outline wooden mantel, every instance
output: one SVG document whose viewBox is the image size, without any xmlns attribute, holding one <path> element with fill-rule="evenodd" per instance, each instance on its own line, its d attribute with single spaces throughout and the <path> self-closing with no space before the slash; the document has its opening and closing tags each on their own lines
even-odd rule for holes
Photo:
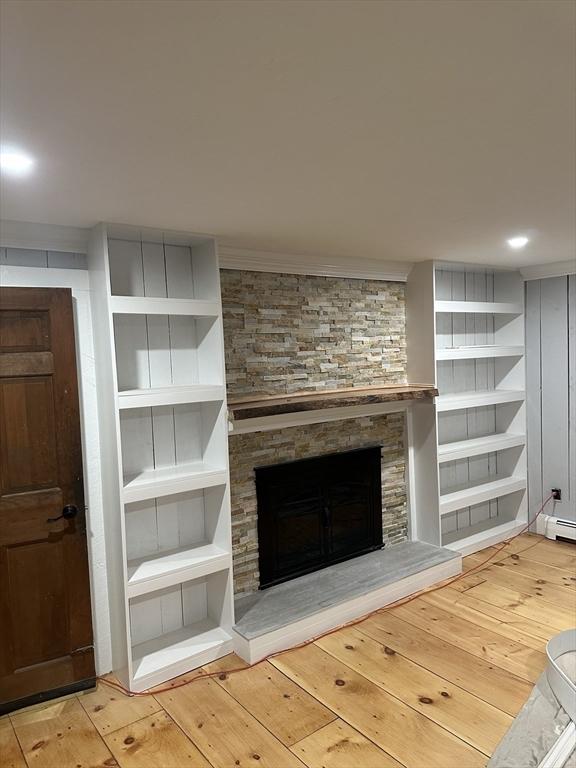
<svg viewBox="0 0 576 768">
<path fill-rule="evenodd" d="M 438 393 L 437 389 L 431 384 L 408 384 L 400 385 L 347 388 L 332 390 L 295 392 L 289 395 L 257 395 L 239 398 L 229 398 L 228 405 L 230 419 L 236 421 L 284 414 L 335 408 L 345 408 L 403 401 L 433 399 Z"/>
</svg>

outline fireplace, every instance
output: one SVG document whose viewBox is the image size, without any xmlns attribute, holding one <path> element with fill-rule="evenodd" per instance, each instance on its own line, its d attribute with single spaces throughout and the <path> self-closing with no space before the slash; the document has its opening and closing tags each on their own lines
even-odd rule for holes
<svg viewBox="0 0 576 768">
<path fill-rule="evenodd" d="M 256 468 L 260 585 L 261 589 L 383 547 L 381 469 L 381 447 L 377 446 L 269 466 Z"/>
</svg>

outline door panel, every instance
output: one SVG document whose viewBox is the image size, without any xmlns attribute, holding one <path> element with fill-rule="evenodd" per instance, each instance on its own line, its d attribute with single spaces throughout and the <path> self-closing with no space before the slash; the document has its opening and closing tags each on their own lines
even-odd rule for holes
<svg viewBox="0 0 576 768">
<path fill-rule="evenodd" d="M 37 311 L 29 311 L 22 309 L 2 309 L 2 321 L 0 329 L 0 352 L 36 352 L 49 350 L 50 337 L 49 324 L 49 313 L 43 310 Z"/>
<path fill-rule="evenodd" d="M 9 450 L 2 452 L 2 495 L 41 488 L 50 488 L 58 485 L 58 474 L 54 409 L 54 394 L 52 384 L 52 377 L 31 377 L 25 378 L 12 378 L 0 379 L 0 418 L 2 425 L 2 444 L 9 446 Z"/>
<path fill-rule="evenodd" d="M 39 700 L 92 685 L 94 680 L 91 614 L 82 473 L 82 462 L 72 300 L 68 289 L 11 289 L 0 289 L 0 626 L 0 713 Z M 61 517 L 67 504 L 77 510 L 75 516 Z"/>
<path fill-rule="evenodd" d="M 17 669 L 57 658 L 66 654 L 68 650 L 67 638 L 68 634 L 65 577 L 66 565 L 61 541 L 56 544 L 46 540 L 8 548 L 6 563 L 7 578 L 10 585 L 9 608 L 12 625 L 10 635 L 18 641 L 13 648 L 13 661 Z"/>
</svg>

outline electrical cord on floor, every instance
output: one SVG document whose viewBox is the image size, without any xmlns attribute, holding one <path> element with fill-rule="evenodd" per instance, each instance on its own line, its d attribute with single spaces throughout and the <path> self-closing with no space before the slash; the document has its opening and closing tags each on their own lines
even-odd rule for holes
<svg viewBox="0 0 576 768">
<path fill-rule="evenodd" d="M 385 612 L 393 608 L 406 604 L 419 597 L 440 590 L 485 568 L 512 541 L 525 532 L 540 516 L 549 502 L 554 498 L 554 494 L 550 494 L 542 504 L 535 516 L 513 536 L 499 544 L 494 552 L 480 563 L 472 568 L 444 581 L 375 610 L 358 618 L 315 636 L 292 647 L 275 652 L 268 655 L 251 665 L 247 665 L 222 671 L 194 673 L 193 677 L 173 684 L 154 688 L 141 692 L 131 692 L 117 681 L 101 677 L 96 678 L 102 683 L 131 697 L 148 696 L 172 691 L 199 680 L 217 677 L 224 680 L 231 674 L 251 669 L 277 656 L 309 645 L 324 637 L 329 636 L 343 629 L 356 626 L 372 616 Z M 541 542 L 537 542 L 514 554 L 520 555 L 536 546 Z"/>
</svg>

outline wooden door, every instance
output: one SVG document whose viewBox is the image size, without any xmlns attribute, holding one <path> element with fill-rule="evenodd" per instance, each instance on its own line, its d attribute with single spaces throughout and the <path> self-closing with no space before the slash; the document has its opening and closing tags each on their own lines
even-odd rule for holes
<svg viewBox="0 0 576 768">
<path fill-rule="evenodd" d="M 70 289 L 0 288 L 0 714 L 15 708 L 93 685 L 95 677 L 85 519 L 81 444 L 72 299 Z"/>
</svg>

